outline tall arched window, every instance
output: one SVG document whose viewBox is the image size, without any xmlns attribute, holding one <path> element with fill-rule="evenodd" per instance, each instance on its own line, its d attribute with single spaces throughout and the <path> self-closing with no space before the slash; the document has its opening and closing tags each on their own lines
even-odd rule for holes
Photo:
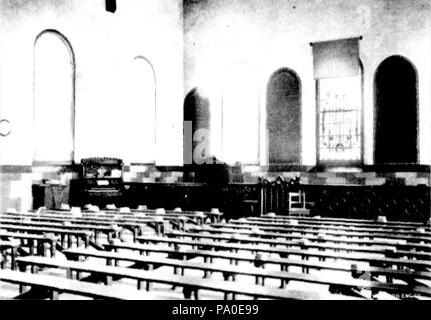
<svg viewBox="0 0 431 320">
<path fill-rule="evenodd" d="M 132 63 L 129 75 L 129 97 L 124 100 L 128 102 L 123 106 L 123 113 L 126 117 L 127 126 L 123 126 L 126 131 L 126 139 L 125 146 L 124 161 L 132 163 L 154 163 L 156 159 L 156 81 L 155 72 L 153 67 L 149 60 L 141 56 L 136 56 Z"/>
<path fill-rule="evenodd" d="M 417 163 L 418 156 L 417 143 L 418 127 L 417 116 L 417 73 L 414 66 L 406 59 L 400 56 L 391 56 L 383 61 L 377 69 L 374 82 L 375 98 L 375 163 Z"/>
<path fill-rule="evenodd" d="M 259 159 L 259 101 L 260 97 L 256 71 L 253 67 L 245 63 L 237 63 L 232 66 L 224 77 L 224 83 L 222 91 L 222 147 L 223 161 L 232 164 L 238 162 L 252 164 L 258 163 Z"/>
<path fill-rule="evenodd" d="M 299 77 L 293 70 L 287 68 L 283 68 L 272 74 L 267 87 L 267 119 L 269 163 L 271 164 L 284 163 L 295 163 L 297 164 L 301 162 L 301 83 Z"/>
<path fill-rule="evenodd" d="M 45 30 L 36 37 L 34 48 L 34 156 L 33 160 L 36 162 L 45 162 L 70 163 L 74 157 L 74 128 L 75 106 L 75 60 L 72 48 L 68 40 L 61 34 L 54 30 Z"/>
<path fill-rule="evenodd" d="M 209 98 L 202 94 L 201 90 L 197 88 L 193 88 L 186 96 L 184 102 L 184 123 L 183 134 L 184 132 L 183 146 L 184 164 L 191 164 L 193 163 L 200 164 L 205 161 L 207 161 L 207 157 L 212 156 L 210 148 L 210 107 Z"/>
</svg>

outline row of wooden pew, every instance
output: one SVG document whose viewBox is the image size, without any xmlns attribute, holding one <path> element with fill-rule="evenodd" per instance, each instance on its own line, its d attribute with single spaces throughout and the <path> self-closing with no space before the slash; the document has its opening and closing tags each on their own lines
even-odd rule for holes
<svg viewBox="0 0 431 320">
<path fill-rule="evenodd" d="M 23 213 L 10 212 L 0 216 L 0 248 L 11 257 L 10 268 L 16 271 L 1 269 L 0 281 L 19 284 L 21 298 L 32 296 L 56 299 L 61 292 L 103 299 L 166 299 L 178 297 L 168 287 L 163 293 L 152 291 L 152 284 L 180 287 L 184 298 L 201 298 L 200 292 L 222 293 L 225 299 L 243 297 L 278 299 L 365 299 L 372 298 L 383 292 L 394 298 L 431 298 L 431 234 L 429 225 L 417 223 L 374 222 L 367 220 L 350 220 L 327 218 L 272 216 L 252 217 L 232 220 L 221 224 L 219 218 L 205 221 L 205 214 L 166 212 L 161 215 L 152 211 L 127 213 L 111 210 L 100 212 L 83 212 L 78 216 L 65 211 L 50 211 Z M 123 295 L 112 288 L 112 283 L 124 278 L 136 280 L 138 284 Z M 325 286 L 328 291 L 298 290 L 290 287 L 290 282 Z M 42 275 L 44 268 L 66 269 L 65 277 Z M 85 239 L 76 236 L 75 232 L 86 232 Z M 337 277 L 328 277 L 325 272 L 337 272 Z M 51 248 L 51 255 L 47 255 L 44 246 Z M 55 249 L 60 250 L 62 259 L 55 254 Z M 30 243 L 39 250 L 23 250 L 31 247 Z M 250 277 L 255 279 L 253 284 L 246 281 Z M 56 287 L 55 277 L 62 279 Z M 171 269 L 173 274 L 166 273 L 166 268 Z M 65 244 L 62 235 L 70 240 Z M 6 268 L 5 257 L 1 268 Z M 29 266 L 32 273 L 25 272 Z M 147 292 L 140 291 L 145 286 Z M 24 290 L 27 285 L 32 290 Z M 83 293 L 85 286 L 89 289 Z"/>
</svg>

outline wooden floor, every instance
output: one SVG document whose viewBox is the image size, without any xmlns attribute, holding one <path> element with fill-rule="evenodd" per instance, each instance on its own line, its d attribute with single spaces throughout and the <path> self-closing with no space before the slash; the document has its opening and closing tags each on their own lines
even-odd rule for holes
<svg viewBox="0 0 431 320">
<path fill-rule="evenodd" d="M 36 213 L 5 213 L 0 216 L 0 244 L 3 260 L 0 276 L 0 299 L 158 299 L 359 299 L 431 299 L 431 233 L 429 225 L 417 223 L 381 223 L 361 220 L 351 221 L 341 219 L 270 217 L 234 219 L 221 225 L 218 219 L 204 220 L 201 215 L 174 213 L 158 215 L 148 211 L 123 214 L 109 212 L 83 213 L 77 216 L 65 211 L 47 211 Z"/>
</svg>

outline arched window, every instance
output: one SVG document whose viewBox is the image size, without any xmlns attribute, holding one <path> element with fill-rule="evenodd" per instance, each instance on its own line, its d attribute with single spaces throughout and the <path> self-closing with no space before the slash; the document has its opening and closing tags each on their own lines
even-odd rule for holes
<svg viewBox="0 0 431 320">
<path fill-rule="evenodd" d="M 250 164 L 255 164 L 259 162 L 259 101 L 260 97 L 256 71 L 253 67 L 245 63 L 235 63 L 224 76 L 224 83 L 222 93 L 222 160 L 230 164 L 238 162 Z"/>
<path fill-rule="evenodd" d="M 207 157 L 212 156 L 210 149 L 210 109 L 209 98 L 202 94 L 201 90 L 194 88 L 186 96 L 184 102 L 184 138 L 183 142 L 184 150 L 184 164 L 190 164 L 194 163 L 198 164 L 202 164 L 203 161 L 207 161 Z"/>
<path fill-rule="evenodd" d="M 417 143 L 418 127 L 417 116 L 417 73 L 414 66 L 406 59 L 400 56 L 391 56 L 383 61 L 377 69 L 374 80 L 375 100 L 375 163 L 417 163 L 418 156 Z"/>
<path fill-rule="evenodd" d="M 74 133 L 75 101 L 75 60 L 72 48 L 68 40 L 61 34 L 54 30 L 45 30 L 36 37 L 34 48 L 34 156 L 33 160 L 36 162 L 44 162 L 69 163 L 73 161 L 74 155 Z"/>
<path fill-rule="evenodd" d="M 126 103 L 122 107 L 124 116 L 125 114 L 127 126 L 124 126 L 125 134 L 125 143 L 122 147 L 124 151 L 124 161 L 130 163 L 154 163 L 156 159 L 156 81 L 155 72 L 153 67 L 149 60 L 141 56 L 136 56 L 131 65 L 128 75 L 129 79 L 128 83 L 129 95 L 125 100 Z"/>
<path fill-rule="evenodd" d="M 272 74 L 267 87 L 267 118 L 268 142 L 269 164 L 286 163 L 295 163 L 297 164 L 301 162 L 301 83 L 299 77 L 293 70 L 287 68 L 283 68 Z"/>
</svg>

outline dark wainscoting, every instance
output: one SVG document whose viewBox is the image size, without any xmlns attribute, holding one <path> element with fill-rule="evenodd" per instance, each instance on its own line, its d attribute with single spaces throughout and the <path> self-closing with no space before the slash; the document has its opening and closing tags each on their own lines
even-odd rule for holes
<svg viewBox="0 0 431 320">
<path fill-rule="evenodd" d="M 315 202 L 315 206 L 312 214 L 324 216 L 338 217 L 360 219 L 375 219 L 380 215 L 386 216 L 388 220 L 395 221 L 427 221 L 430 217 L 431 210 L 430 203 L 430 188 L 423 186 L 399 186 L 395 185 L 369 186 L 356 186 L 304 185 L 300 187 L 306 192 L 308 200 Z"/>
<path fill-rule="evenodd" d="M 275 212 L 279 214 L 287 214 L 288 200 L 287 193 L 294 188 L 295 192 L 298 186 L 279 179 L 277 183 L 269 183 L 265 180 L 257 184 L 233 183 L 225 185 L 214 185 L 191 183 L 123 183 L 121 189 L 121 197 L 98 199 L 93 199 L 75 188 L 71 188 L 71 199 L 73 199 L 73 205 L 83 206 L 87 203 L 98 204 L 102 208 L 108 203 L 114 203 L 118 206 L 127 206 L 134 208 L 143 203 L 152 209 L 162 207 L 168 209 L 180 207 L 184 210 L 197 210 L 204 211 L 216 208 L 225 213 L 225 218 L 235 218 L 245 216 L 256 216 L 268 212 Z M 307 200 L 315 203 L 310 214 L 324 216 L 363 219 L 375 219 L 380 215 L 386 216 L 388 220 L 413 221 L 427 221 L 430 217 L 430 189 L 425 186 L 411 186 L 389 185 L 376 186 L 344 185 L 300 185 L 299 188 L 306 193 Z"/>
<path fill-rule="evenodd" d="M 168 209 L 173 209 L 180 206 L 183 210 L 193 210 L 208 211 L 212 208 L 217 208 L 224 213 L 225 218 L 231 218 L 241 216 L 260 215 L 260 184 L 231 184 L 220 186 L 204 184 L 190 184 L 184 183 L 180 184 L 156 183 L 124 183 L 124 202 L 132 207 L 136 207 L 141 204 L 145 204 L 150 208 L 157 208 L 162 207 Z"/>
<path fill-rule="evenodd" d="M 278 214 L 288 214 L 288 194 L 292 189 L 296 192 L 298 188 L 306 194 L 306 201 L 315 203 L 311 210 L 311 215 L 318 215 L 330 217 L 350 218 L 357 219 L 376 219 L 381 215 L 386 216 L 388 220 L 396 221 L 427 221 L 430 217 L 431 210 L 430 203 L 430 188 L 424 185 L 414 186 L 408 186 L 392 184 L 375 186 L 355 185 L 296 185 L 285 181 L 280 177 L 270 183 L 267 179 L 263 181 L 263 213 L 274 212 Z"/>
</svg>

